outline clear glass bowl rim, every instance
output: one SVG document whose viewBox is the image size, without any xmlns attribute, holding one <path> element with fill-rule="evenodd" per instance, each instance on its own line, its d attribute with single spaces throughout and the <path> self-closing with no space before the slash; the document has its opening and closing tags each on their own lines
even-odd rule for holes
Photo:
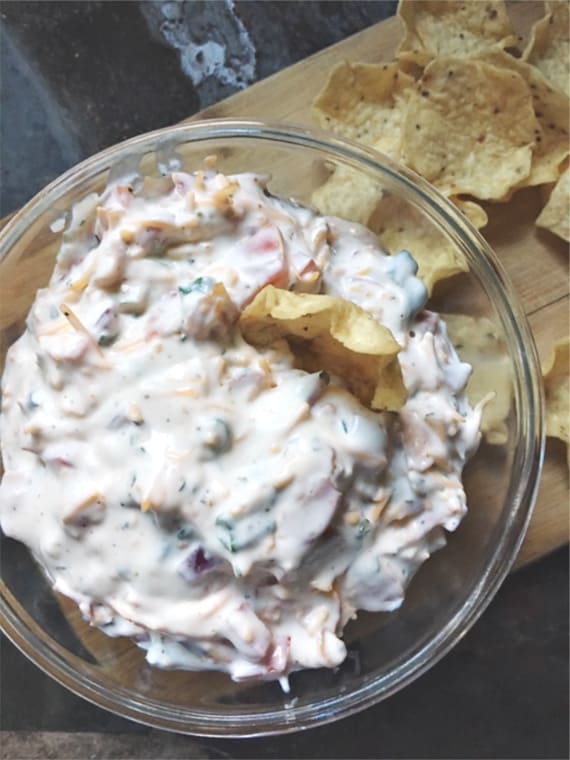
<svg viewBox="0 0 570 760">
<path fill-rule="evenodd" d="M 374 150 L 319 130 L 291 124 L 229 119 L 212 119 L 156 130 L 130 139 L 102 151 L 73 167 L 49 184 L 16 213 L 0 232 L 0 265 L 18 239 L 72 187 L 94 178 L 134 152 L 142 154 L 156 151 L 162 141 L 185 143 L 237 138 L 267 141 L 314 150 L 390 177 L 453 239 L 476 270 L 494 304 L 508 339 L 514 365 L 514 393 L 516 412 L 516 446 L 507 501 L 510 506 L 496 549 L 471 594 L 456 613 L 423 648 L 397 668 L 382 676 L 369 678 L 357 689 L 312 704 L 284 709 L 223 715 L 165 705 L 149 699 L 139 699 L 120 687 L 109 689 L 100 682 L 80 674 L 58 653 L 59 645 L 34 630 L 38 626 L 25 623 L 26 614 L 2 581 L 0 585 L 0 622 L 3 631 L 25 656 L 50 676 L 76 694 L 105 709 L 144 724 L 167 730 L 199 736 L 248 737 L 289 733 L 340 719 L 370 706 L 395 693 L 434 665 L 463 637 L 489 604 L 513 564 L 527 529 L 538 490 L 544 452 L 543 408 L 544 404 L 538 355 L 527 319 L 503 267 L 487 243 L 455 206 L 418 175 Z"/>
</svg>

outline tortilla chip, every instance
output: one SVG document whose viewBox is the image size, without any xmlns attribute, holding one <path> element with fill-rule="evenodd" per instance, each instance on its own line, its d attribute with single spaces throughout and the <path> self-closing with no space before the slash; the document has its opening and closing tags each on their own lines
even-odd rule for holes
<svg viewBox="0 0 570 760">
<path fill-rule="evenodd" d="M 382 247 L 389 253 L 394 254 L 404 250 L 408 250 L 418 265 L 418 278 L 422 280 L 430 296 L 437 281 L 468 270 L 468 266 L 461 253 L 438 229 L 433 222 L 417 209 L 413 207 L 403 199 L 395 196 L 385 195 L 377 206 L 368 226 L 378 234 Z"/>
<path fill-rule="evenodd" d="M 467 271 L 468 267 L 460 251 L 418 210 L 402 199 L 383 193 L 378 183 L 345 167 L 337 167 L 333 176 L 320 188 L 313 193 L 312 204 L 323 214 L 336 216 L 366 225 L 378 234 L 382 246 L 387 253 L 394 254 L 407 249 L 419 265 L 418 276 L 431 294 L 436 283 L 455 274 Z M 486 212 L 476 203 L 452 197 L 453 202 L 470 220 L 477 227 L 483 227 L 488 221 Z"/>
<path fill-rule="evenodd" d="M 520 183 L 517 188 L 544 184 L 557 181 L 560 175 L 560 166 L 570 152 L 569 105 L 568 98 L 558 90 L 552 88 L 546 79 L 535 67 L 517 59 L 502 51 L 498 50 L 484 54 L 483 60 L 499 67 L 507 68 L 520 74 L 529 86 L 535 114 L 538 124 L 538 130 L 535 134 L 536 143 L 533 152 L 530 175 Z"/>
<path fill-rule="evenodd" d="M 570 168 L 566 168 L 552 191 L 549 199 L 536 221 L 536 225 L 542 228 L 549 230 L 565 241 L 570 242 Z"/>
<path fill-rule="evenodd" d="M 302 368 L 312 372 L 325 370 L 342 378 L 351 392 L 363 403 L 375 409 L 398 410 L 406 400 L 406 393 L 397 357 L 400 347 L 389 331 L 364 310 L 348 301 L 326 295 L 298 294 L 268 286 L 259 292 L 240 317 L 240 327 L 246 340 L 255 345 L 266 346 L 281 338 L 287 339 Z"/>
<path fill-rule="evenodd" d="M 312 193 L 311 203 L 321 214 L 341 217 L 346 220 L 366 225 L 382 196 L 382 189 L 379 183 L 366 175 L 361 171 L 354 170 L 343 166 L 337 166 L 332 176 L 319 188 Z"/>
<path fill-rule="evenodd" d="M 448 56 L 455 56 L 465 58 L 497 46 L 501 48 L 515 44 L 516 40 L 511 27 L 504 2 L 495 0 L 477 0 L 399 0 L 398 13 L 404 25 L 404 36 L 397 52 L 398 58 L 424 66 L 433 58 Z"/>
<path fill-rule="evenodd" d="M 568 444 L 570 443 L 570 390 L 569 386 L 570 366 L 570 339 L 566 337 L 555 343 L 551 359 L 543 368 L 543 372 L 546 408 L 546 435 L 560 439 Z"/>
<path fill-rule="evenodd" d="M 570 95 L 570 4 L 565 0 L 560 0 L 553 2 L 545 2 L 547 14 L 534 25 L 528 45 L 523 54 L 523 60 L 537 67 L 551 84 L 568 96 Z"/>
<path fill-rule="evenodd" d="M 478 318 L 459 314 L 442 314 L 442 319 L 446 322 L 449 337 L 456 349 L 462 361 L 471 364 L 473 371 L 467 385 L 467 395 L 471 404 L 475 405 L 491 393 L 495 395 L 484 407 L 481 425 L 481 430 L 486 440 L 491 444 L 502 445 L 508 440 L 508 429 L 506 422 L 510 412 L 513 394 L 512 379 L 512 365 L 503 339 L 500 332 L 490 319 L 482 317 Z"/>
<path fill-rule="evenodd" d="M 378 235 L 383 248 L 387 253 L 394 254 L 407 249 L 419 265 L 418 276 L 426 286 L 429 295 L 438 281 L 468 270 L 468 266 L 459 250 L 421 213 L 404 200 L 390 195 L 383 195 L 379 185 L 367 178 L 354 175 L 340 166 L 328 181 L 313 193 L 312 204 L 323 214 L 336 216 L 366 225 Z M 487 224 L 487 214 L 477 203 L 456 199 L 451 199 L 477 228 Z"/>
<path fill-rule="evenodd" d="M 313 104 L 313 116 L 319 126 L 374 148 L 393 157 L 399 156 L 401 123 L 405 102 L 415 80 L 400 70 L 398 63 L 374 64 L 352 64 L 344 61 L 333 69 L 325 86 Z"/>
<path fill-rule="evenodd" d="M 409 101 L 403 127 L 401 148 L 405 163 L 434 184 L 446 195 L 468 194 L 480 199 L 490 200 L 504 198 L 511 188 L 521 183 L 530 174 L 535 136 L 539 128 L 534 112 L 529 88 L 523 78 L 515 71 L 505 70 L 478 60 L 462 60 L 454 58 L 441 58 L 433 61 L 427 66 Z"/>
<path fill-rule="evenodd" d="M 488 216 L 485 210 L 478 204 L 469 200 L 465 200 L 455 197 L 451 197 L 450 199 L 469 220 L 475 228 L 480 229 L 486 226 L 488 222 Z"/>
</svg>

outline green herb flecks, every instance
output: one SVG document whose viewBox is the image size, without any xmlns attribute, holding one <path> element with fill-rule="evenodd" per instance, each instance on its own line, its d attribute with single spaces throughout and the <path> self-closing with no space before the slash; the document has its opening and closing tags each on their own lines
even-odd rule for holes
<svg viewBox="0 0 570 760">
<path fill-rule="evenodd" d="M 198 292 L 206 294 L 210 292 L 215 284 L 215 281 L 209 277 L 199 277 L 191 283 L 187 285 L 182 285 L 177 288 L 182 295 L 187 295 L 193 292 Z"/>
<path fill-rule="evenodd" d="M 371 531 L 371 524 L 368 519 L 364 518 L 359 523 L 356 530 L 356 539 L 361 540 Z"/>
</svg>

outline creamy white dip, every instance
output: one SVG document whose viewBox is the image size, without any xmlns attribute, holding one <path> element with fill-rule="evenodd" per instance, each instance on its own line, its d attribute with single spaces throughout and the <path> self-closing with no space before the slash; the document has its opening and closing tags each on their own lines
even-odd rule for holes
<svg viewBox="0 0 570 760">
<path fill-rule="evenodd" d="M 421 563 L 445 543 L 444 531 L 454 531 L 467 509 L 460 472 L 479 441 L 480 410 L 469 407 L 464 390 L 471 368 L 459 361 L 438 315 L 424 310 L 425 292 L 410 254 L 384 255 L 369 230 L 271 196 L 262 177 L 246 174 L 227 177 L 212 170 L 148 181 L 138 190 L 118 185 L 75 206 L 49 286 L 37 294 L 24 335 L 9 349 L 2 387 L 1 440 L 5 473 L 0 488 L 0 523 L 5 533 L 27 544 L 57 589 L 77 602 L 85 618 L 111 635 L 133 635 L 153 666 L 223 670 L 235 679 L 282 678 L 296 669 L 338 665 L 347 654 L 341 631 L 358 610 L 394 610 L 402 604 L 405 588 Z M 243 341 L 237 322 L 241 309 L 268 283 L 279 287 L 338 296 L 360 305 L 391 330 L 402 349 L 398 356 L 409 398 L 398 414 L 366 410 L 334 377 L 297 370 L 286 340 L 262 351 Z"/>
</svg>

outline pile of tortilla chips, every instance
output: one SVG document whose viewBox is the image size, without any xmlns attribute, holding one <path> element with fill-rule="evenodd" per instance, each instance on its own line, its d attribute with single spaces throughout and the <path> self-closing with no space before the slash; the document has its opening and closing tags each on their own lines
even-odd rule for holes
<svg viewBox="0 0 570 760">
<path fill-rule="evenodd" d="M 564 170 L 570 150 L 568 85 L 570 53 L 568 45 L 568 1 L 547 2 L 547 15 L 535 25 L 529 44 L 520 59 L 504 51 L 516 42 L 503 0 L 468 2 L 461 0 L 400 0 L 398 13 L 405 31 L 394 62 L 382 64 L 341 63 L 333 70 L 326 85 L 313 104 L 313 116 L 319 125 L 379 150 L 415 170 L 460 206 L 464 196 L 483 201 L 506 201 L 521 187 L 557 183 Z M 352 195 L 345 176 L 334 176 L 315 199 L 327 213 L 341 208 Z M 486 225 L 486 214 L 470 199 L 471 219 L 479 227 Z M 421 269 L 426 255 L 421 247 L 416 253 Z M 376 209 L 382 198 L 371 198 L 368 205 Z M 557 234 L 562 234 L 558 224 L 551 229 Z"/>
<path fill-rule="evenodd" d="M 504 0 L 399 0 L 398 13 L 404 31 L 394 62 L 379 64 L 341 62 L 330 74 L 329 80 L 313 104 L 313 117 L 320 126 L 378 150 L 417 172 L 457 205 L 478 229 L 487 225 L 487 215 L 478 202 L 507 202 L 521 187 L 542 186 L 545 204 L 535 224 L 570 242 L 569 96 L 570 84 L 569 0 L 545 2 L 545 15 L 533 26 L 525 50 L 515 50 L 516 40 Z M 430 293 L 437 282 L 468 269 L 460 254 L 418 210 L 347 168 L 338 168 L 313 195 L 313 204 L 323 213 L 342 216 L 369 225 L 389 253 L 409 249 L 419 265 L 418 274 Z M 476 366 L 467 391 L 474 403 L 493 387 L 495 398 L 485 407 L 482 428 L 489 442 L 504 443 L 512 393 L 511 367 L 505 364 L 506 351 L 498 333 L 488 321 L 452 314 L 448 327 L 462 357 Z M 568 440 L 568 408 L 562 410 L 566 427 L 552 423 L 552 414 L 558 414 L 559 392 L 549 394 L 547 385 L 548 433 Z M 556 366 L 556 381 L 568 388 L 568 350 Z"/>
</svg>

